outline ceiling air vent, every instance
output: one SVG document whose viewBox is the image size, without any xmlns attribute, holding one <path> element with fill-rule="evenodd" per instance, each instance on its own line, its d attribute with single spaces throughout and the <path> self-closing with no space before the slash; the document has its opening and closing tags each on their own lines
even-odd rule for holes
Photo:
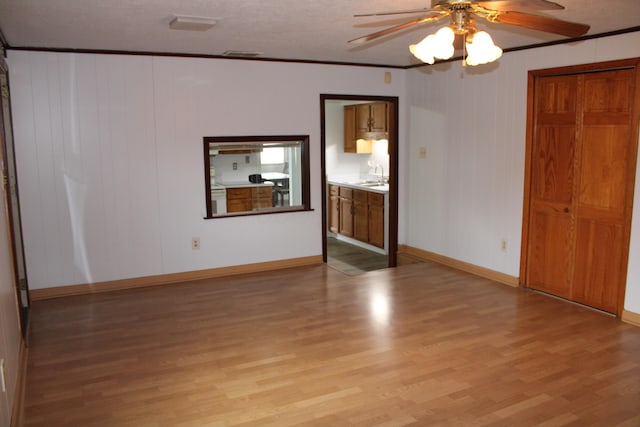
<svg viewBox="0 0 640 427">
<path fill-rule="evenodd" d="M 228 50 L 223 53 L 223 56 L 227 57 L 248 58 L 254 58 L 259 56 L 263 54 L 262 52 L 246 51 Z"/>
</svg>

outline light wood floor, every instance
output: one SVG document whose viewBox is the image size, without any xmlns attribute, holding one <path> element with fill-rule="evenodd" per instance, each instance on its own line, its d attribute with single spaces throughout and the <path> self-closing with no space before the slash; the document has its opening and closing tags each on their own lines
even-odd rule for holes
<svg viewBox="0 0 640 427">
<path fill-rule="evenodd" d="M 640 329 L 599 313 L 535 293 L 498 284 L 429 262 L 349 276 L 324 266 L 297 269 L 152 288 L 34 302 L 33 307 L 24 417 L 28 426 L 354 426 L 640 426 Z"/>
</svg>

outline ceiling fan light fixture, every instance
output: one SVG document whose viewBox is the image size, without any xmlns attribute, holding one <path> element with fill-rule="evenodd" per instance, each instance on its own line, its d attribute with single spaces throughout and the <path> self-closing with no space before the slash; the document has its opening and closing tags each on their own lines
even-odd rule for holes
<svg viewBox="0 0 640 427">
<path fill-rule="evenodd" d="M 430 34 L 417 44 L 413 44 L 409 46 L 410 52 L 418 59 L 426 63 L 432 64 L 435 62 L 435 58 L 442 59 L 448 59 L 452 57 L 455 49 L 453 45 L 455 37 L 454 31 L 449 27 L 443 27 L 434 34 Z"/>
<path fill-rule="evenodd" d="M 466 43 L 466 48 L 468 52 L 468 55 L 466 59 L 466 64 L 472 66 L 489 63 L 494 61 L 501 57 L 503 52 L 501 48 L 495 45 L 490 35 L 484 31 L 477 31 Z"/>
</svg>

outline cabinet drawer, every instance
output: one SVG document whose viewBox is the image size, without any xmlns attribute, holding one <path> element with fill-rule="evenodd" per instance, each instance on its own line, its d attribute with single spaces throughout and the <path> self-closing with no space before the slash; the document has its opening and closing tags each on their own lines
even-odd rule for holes
<svg viewBox="0 0 640 427">
<path fill-rule="evenodd" d="M 338 196 L 340 187 L 335 185 L 329 185 L 329 195 L 332 196 Z"/>
<path fill-rule="evenodd" d="M 378 205 L 383 206 L 384 204 L 384 195 L 379 193 L 368 192 L 368 200 L 370 205 Z"/>
<path fill-rule="evenodd" d="M 263 186 L 261 187 L 253 187 L 252 190 L 253 195 L 252 193 L 253 198 L 270 198 L 272 195 L 272 187 L 270 186 Z"/>
<path fill-rule="evenodd" d="M 351 188 L 341 187 L 340 186 L 339 192 L 340 196 L 344 198 L 351 199 L 352 197 L 353 191 Z"/>
<path fill-rule="evenodd" d="M 367 193 L 369 192 L 362 190 L 353 190 L 353 199 L 354 201 L 362 204 L 366 204 L 367 202 Z"/>
<path fill-rule="evenodd" d="M 250 200 L 252 196 L 251 188 L 230 188 L 226 190 L 227 196 L 227 200 L 242 199 L 248 199 Z"/>
</svg>

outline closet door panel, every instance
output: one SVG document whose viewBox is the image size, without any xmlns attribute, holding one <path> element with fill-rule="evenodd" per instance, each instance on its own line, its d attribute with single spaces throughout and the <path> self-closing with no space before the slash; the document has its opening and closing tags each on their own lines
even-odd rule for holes
<svg viewBox="0 0 640 427">
<path fill-rule="evenodd" d="M 572 300 L 610 312 L 615 312 L 618 299 L 618 285 L 620 278 L 622 255 L 623 227 L 618 225 L 600 222 L 594 220 L 582 219 L 578 221 L 573 285 Z"/>
</svg>

